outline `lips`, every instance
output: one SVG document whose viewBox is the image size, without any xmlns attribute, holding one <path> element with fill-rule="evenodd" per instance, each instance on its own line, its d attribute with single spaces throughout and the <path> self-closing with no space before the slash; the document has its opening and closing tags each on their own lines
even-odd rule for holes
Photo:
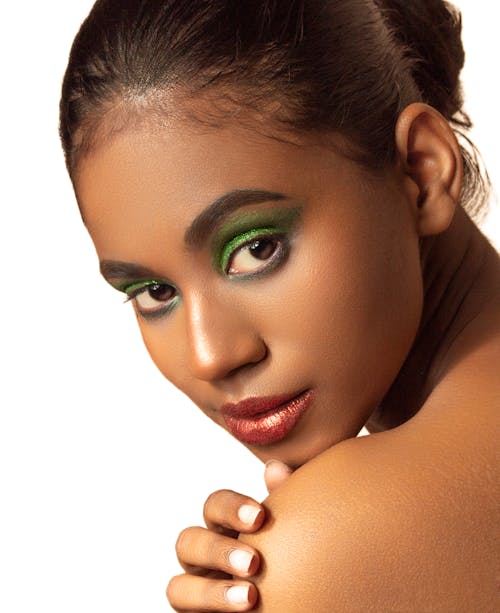
<svg viewBox="0 0 500 613">
<path fill-rule="evenodd" d="M 221 412 L 228 429 L 237 439 L 246 444 L 253 445 L 267 445 L 278 442 L 284 438 L 294 427 L 310 406 L 313 398 L 313 390 L 307 390 L 298 394 L 285 396 L 265 397 L 252 397 L 236 403 L 227 403 L 221 407 Z"/>
</svg>

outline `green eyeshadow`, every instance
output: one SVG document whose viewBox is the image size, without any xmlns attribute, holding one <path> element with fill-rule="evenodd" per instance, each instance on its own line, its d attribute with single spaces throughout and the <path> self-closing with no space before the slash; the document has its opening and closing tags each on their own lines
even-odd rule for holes
<svg viewBox="0 0 500 613">
<path fill-rule="evenodd" d="M 168 283 L 155 280 L 144 280 L 130 283 L 129 281 L 116 288 L 125 293 L 130 293 L 137 289 L 144 288 L 153 285 L 163 285 Z"/>
<path fill-rule="evenodd" d="M 291 208 L 281 208 L 267 209 L 244 214 L 239 214 L 230 219 L 216 232 L 212 245 L 212 258 L 214 268 L 221 272 L 225 271 L 231 255 L 237 247 L 246 243 L 259 236 L 279 234 L 288 235 L 295 227 L 300 217 L 302 206 Z"/>
<path fill-rule="evenodd" d="M 240 234 L 226 244 L 223 248 L 221 256 L 220 266 L 221 270 L 226 271 L 230 259 L 235 249 L 244 244 L 252 241 L 252 239 L 268 235 L 273 236 L 279 231 L 273 228 L 262 228 L 253 230 Z"/>
</svg>

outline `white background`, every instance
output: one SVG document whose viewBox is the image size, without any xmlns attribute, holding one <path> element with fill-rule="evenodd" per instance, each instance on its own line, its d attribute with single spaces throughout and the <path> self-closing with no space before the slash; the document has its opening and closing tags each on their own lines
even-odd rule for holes
<svg viewBox="0 0 500 613">
<path fill-rule="evenodd" d="M 1 269 L 0 506 L 0 610 L 6 613 L 39 611 L 66 612 L 159 612 L 170 611 L 163 592 L 169 577 L 179 572 L 174 552 L 175 537 L 183 527 L 200 522 L 203 500 L 213 490 L 226 486 L 263 499 L 262 467 L 248 451 L 215 426 L 159 375 L 143 348 L 130 307 L 99 278 L 95 253 L 81 222 L 64 166 L 57 133 L 59 89 L 70 45 L 77 28 L 91 6 L 91 0 L 30 0 L 3 4 L 0 26 L 2 153 L 0 228 Z M 474 135 L 496 185 L 500 185 L 498 110 L 498 10 L 494 1 L 462 0 L 465 43 L 468 57 L 465 75 L 467 106 L 477 126 Z M 485 226 L 500 246 L 499 210 Z"/>
</svg>

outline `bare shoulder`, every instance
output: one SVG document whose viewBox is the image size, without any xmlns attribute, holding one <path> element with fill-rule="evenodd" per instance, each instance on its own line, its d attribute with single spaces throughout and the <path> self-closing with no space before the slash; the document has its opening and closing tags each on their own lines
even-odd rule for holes
<svg viewBox="0 0 500 613">
<path fill-rule="evenodd" d="M 495 324 L 498 316 L 492 315 L 492 319 L 473 322 L 455 344 L 439 382 L 418 414 L 403 425 L 388 431 L 345 441 L 328 450 L 296 471 L 288 481 L 265 501 L 269 517 L 266 527 L 257 534 L 239 537 L 263 552 L 264 568 L 256 582 L 261 596 L 259 611 L 270 613 L 381 611 L 486 612 L 500 610 L 500 545 L 497 526 L 500 498 L 500 474 L 497 439 L 500 411 L 500 327 Z"/>
</svg>

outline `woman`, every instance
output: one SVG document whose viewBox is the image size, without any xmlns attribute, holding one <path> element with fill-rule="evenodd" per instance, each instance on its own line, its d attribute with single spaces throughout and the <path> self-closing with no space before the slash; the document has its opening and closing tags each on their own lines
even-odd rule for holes
<svg viewBox="0 0 500 613">
<path fill-rule="evenodd" d="M 96 247 L 104 277 L 132 301 L 146 346 L 161 372 L 212 418 L 266 463 L 270 495 L 263 506 L 235 492 L 215 492 L 204 507 L 207 529 L 187 528 L 180 536 L 176 549 L 185 573 L 171 580 L 166 594 L 175 610 L 300 612 L 316 611 L 490 611 L 497 606 L 498 543 L 493 529 L 498 497 L 494 433 L 498 415 L 500 339 L 500 267 L 498 255 L 471 220 L 483 188 L 474 155 L 458 143 L 457 134 L 471 125 L 462 108 L 459 74 L 463 63 L 459 17 L 451 6 L 437 0 L 408 3 L 366 0 L 231 3 L 223 0 L 198 2 L 104 0 L 97 2 L 74 42 L 61 100 L 61 137 L 82 216 Z M 373 436 L 355 438 L 364 424 Z"/>
</svg>

